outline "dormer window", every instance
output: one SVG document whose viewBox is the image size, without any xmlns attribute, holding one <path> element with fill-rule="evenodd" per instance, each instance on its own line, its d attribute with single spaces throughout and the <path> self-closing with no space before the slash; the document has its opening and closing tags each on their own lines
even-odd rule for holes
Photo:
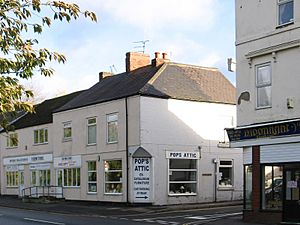
<svg viewBox="0 0 300 225">
<path fill-rule="evenodd" d="M 291 23 L 293 23 L 294 19 L 294 1 L 292 0 L 278 0 L 278 24 L 279 26 Z"/>
</svg>

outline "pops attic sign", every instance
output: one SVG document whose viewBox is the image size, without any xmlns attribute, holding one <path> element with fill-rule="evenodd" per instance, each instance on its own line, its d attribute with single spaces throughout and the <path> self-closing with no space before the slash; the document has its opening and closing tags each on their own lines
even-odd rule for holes
<svg viewBox="0 0 300 225">
<path fill-rule="evenodd" d="M 248 128 L 238 129 L 226 129 L 229 139 L 231 142 L 247 140 L 263 138 L 278 137 L 297 135 L 300 135 L 300 121 L 291 121 L 293 122 L 289 122 L 274 124 L 260 126 Z"/>
<path fill-rule="evenodd" d="M 133 178 L 134 198 L 134 202 L 145 203 L 151 202 L 151 158 L 133 158 Z"/>
</svg>

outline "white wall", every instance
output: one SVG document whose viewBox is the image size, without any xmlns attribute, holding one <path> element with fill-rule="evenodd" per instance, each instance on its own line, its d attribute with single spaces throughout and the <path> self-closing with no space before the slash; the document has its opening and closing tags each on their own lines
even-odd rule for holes
<svg viewBox="0 0 300 225">
<path fill-rule="evenodd" d="M 235 106 L 231 105 L 185 101 L 169 99 L 170 100 L 145 97 L 141 97 L 141 145 L 153 156 L 154 164 L 154 197 L 157 204 L 174 204 L 198 202 L 209 202 L 214 200 L 214 168 L 213 159 L 234 159 L 234 189 L 223 191 L 218 191 L 217 199 L 221 200 L 242 199 L 242 149 L 218 148 L 219 141 L 224 141 L 224 128 L 234 126 L 233 121 L 235 121 Z M 168 197 L 168 159 L 166 159 L 166 151 L 182 151 L 199 152 L 199 145 L 201 148 L 201 157 L 198 161 L 198 192 L 197 196 Z M 212 176 L 202 176 L 208 173 L 212 174 Z"/>
</svg>

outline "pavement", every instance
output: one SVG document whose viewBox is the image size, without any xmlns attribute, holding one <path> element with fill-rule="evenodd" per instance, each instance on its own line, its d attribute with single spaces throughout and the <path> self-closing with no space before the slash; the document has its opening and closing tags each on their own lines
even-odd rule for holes
<svg viewBox="0 0 300 225">
<path fill-rule="evenodd" d="M 160 212 L 169 212 L 182 210 L 195 209 L 199 209 L 219 207 L 234 206 L 242 206 L 242 201 L 221 202 L 213 203 L 188 204 L 176 205 L 161 206 L 145 205 L 130 205 L 123 203 L 105 203 L 101 202 L 81 201 L 71 201 L 69 200 L 57 202 L 41 203 L 23 202 L 22 199 L 15 196 L 0 196 L 0 206 L 4 207 L 21 209 L 42 211 L 46 212 L 64 214 L 68 214 L 99 217 L 104 216 L 118 216 L 118 217 L 131 214 L 142 214 L 146 213 L 148 214 Z M 236 225 L 256 225 L 249 223 L 244 223 L 239 216 L 237 219 L 229 221 L 228 220 L 229 224 Z"/>
</svg>

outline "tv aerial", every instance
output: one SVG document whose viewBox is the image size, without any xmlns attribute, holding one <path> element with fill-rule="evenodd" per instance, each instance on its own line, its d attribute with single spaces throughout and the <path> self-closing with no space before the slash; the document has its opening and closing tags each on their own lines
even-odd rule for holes
<svg viewBox="0 0 300 225">
<path fill-rule="evenodd" d="M 150 41 L 148 40 L 143 40 L 139 41 L 133 42 L 135 44 L 139 44 L 133 48 L 143 49 L 138 51 L 139 52 L 145 53 L 145 51 L 146 43 Z"/>
</svg>

